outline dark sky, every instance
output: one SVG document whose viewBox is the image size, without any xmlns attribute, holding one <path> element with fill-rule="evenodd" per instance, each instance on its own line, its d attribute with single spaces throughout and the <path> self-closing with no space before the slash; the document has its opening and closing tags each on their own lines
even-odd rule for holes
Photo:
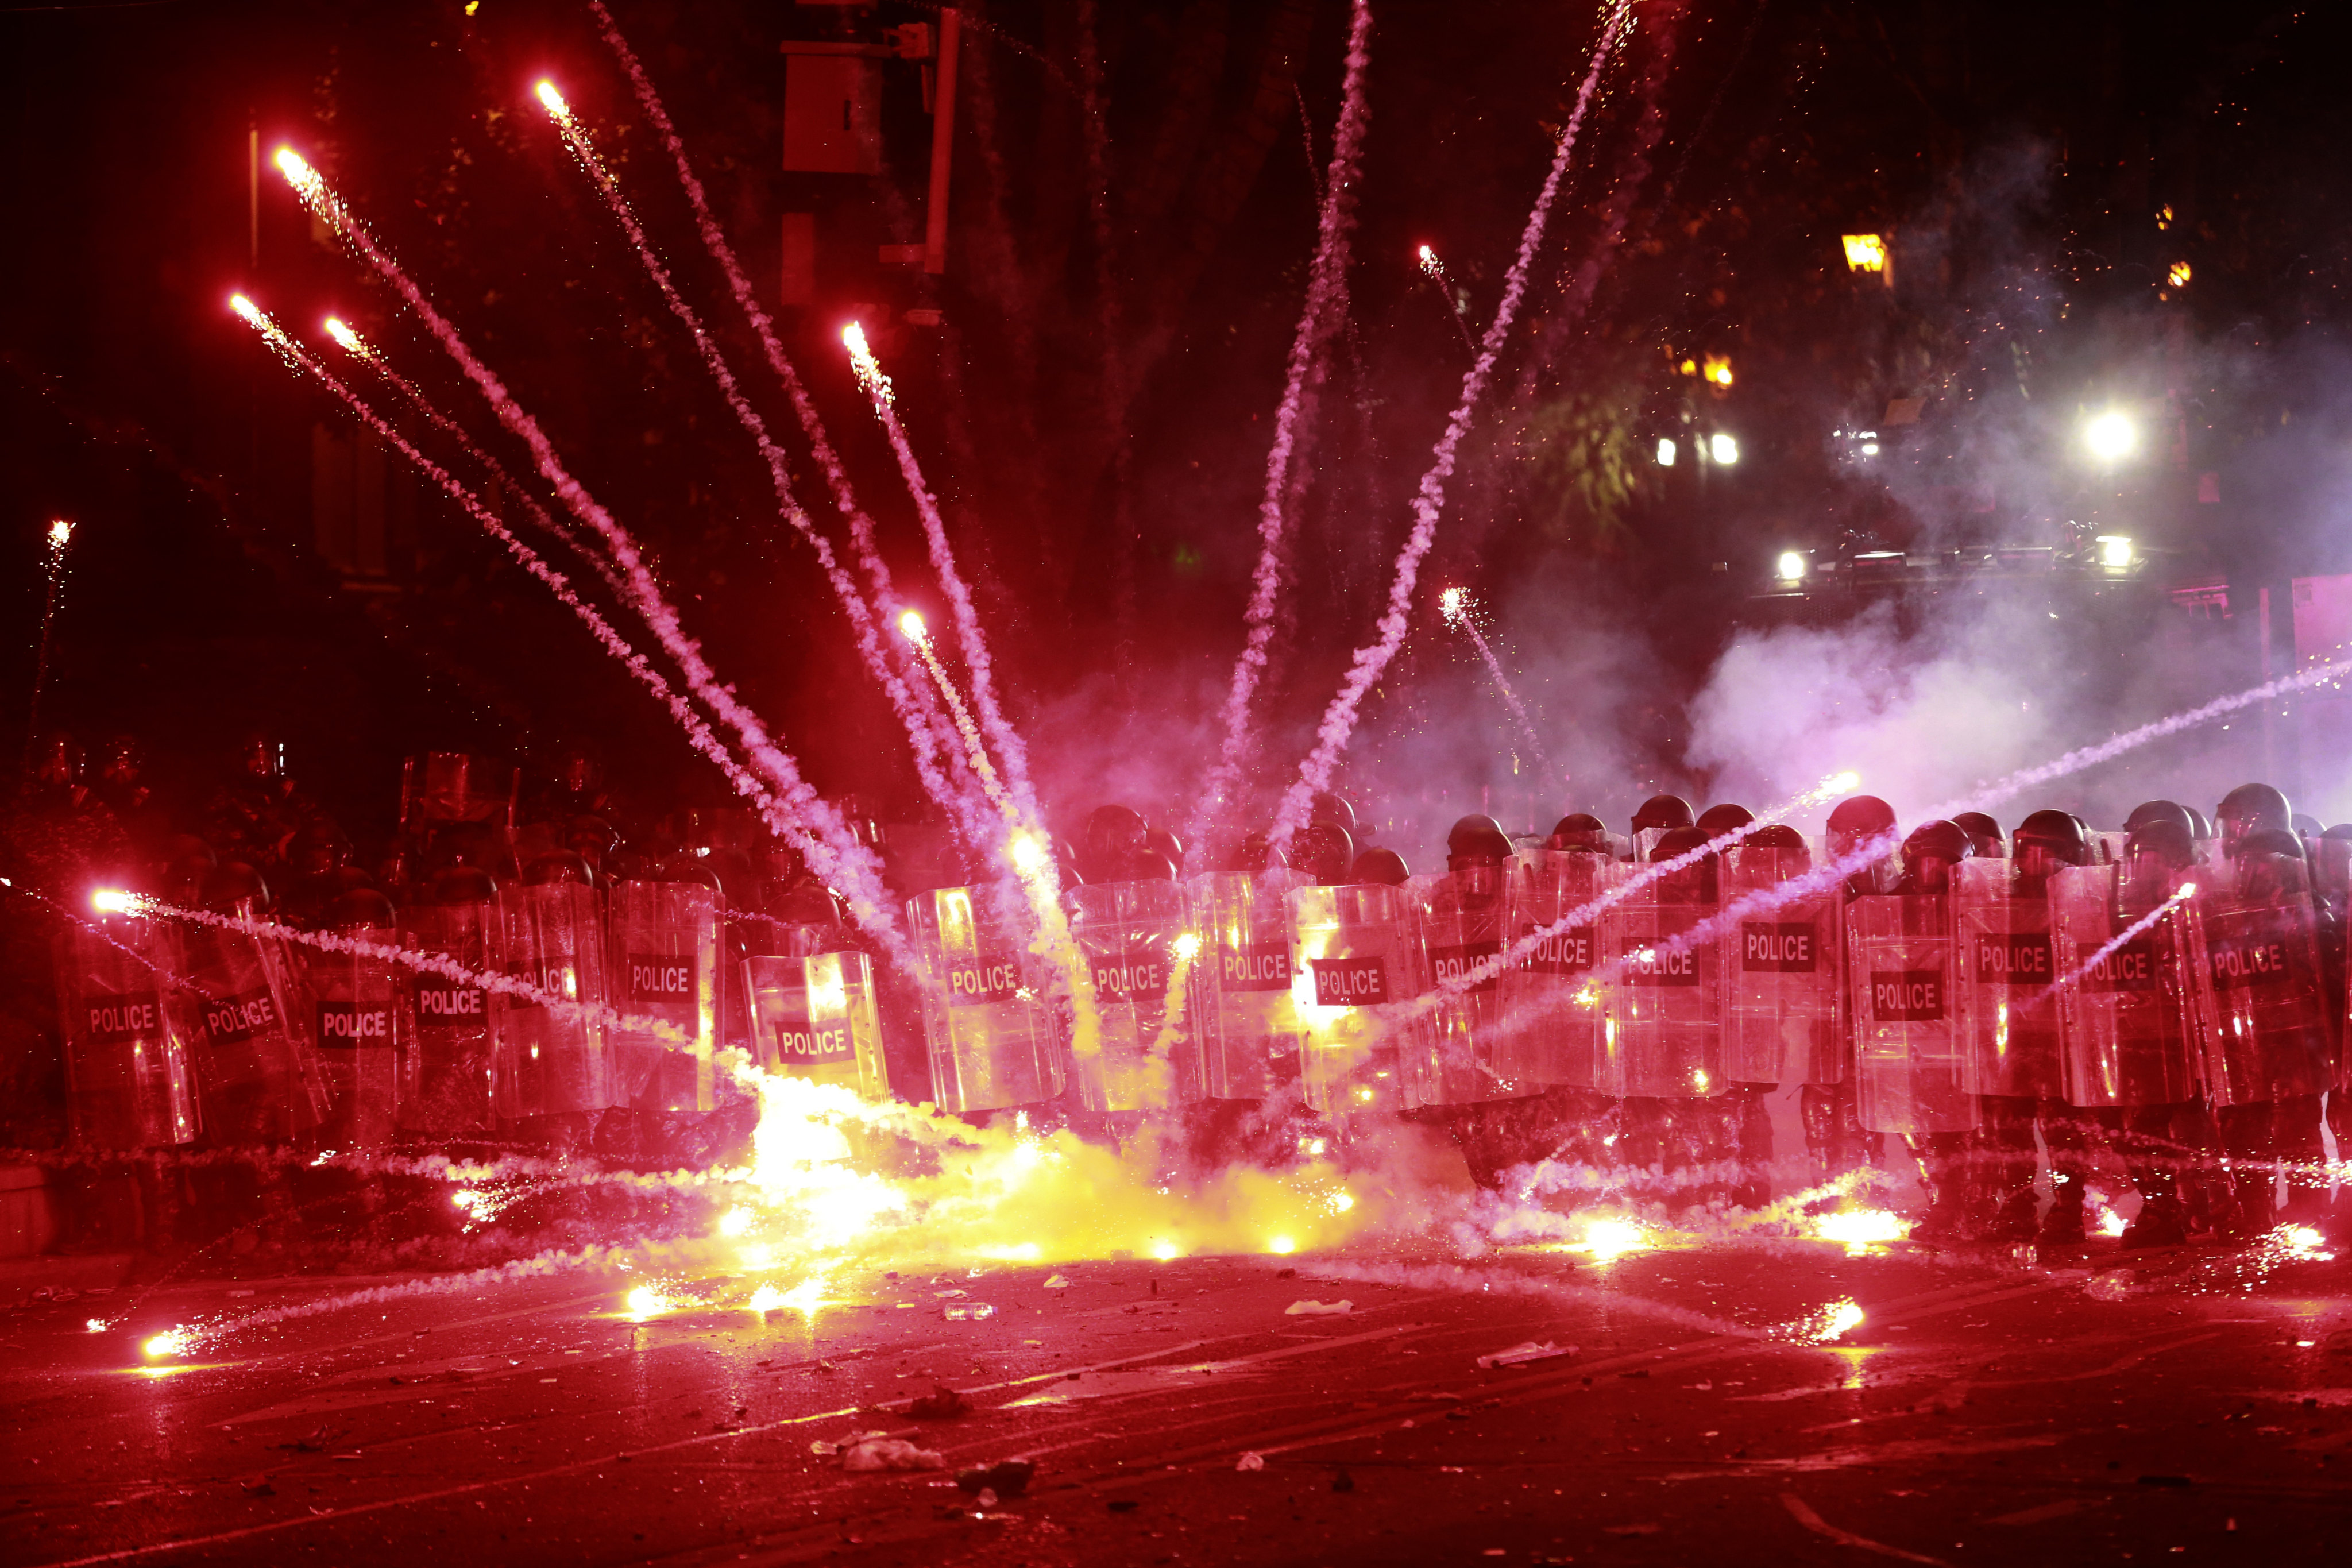
<svg viewBox="0 0 2352 1568">
<path fill-rule="evenodd" d="M 1779 550 L 2052 542 L 2091 517 L 2179 550 L 2163 569 L 2248 583 L 2344 567 L 2334 497 L 2346 304 L 2344 21 L 2329 12 L 2147 5 L 1736 4 L 1649 6 L 1607 82 L 1536 274 L 1528 315 L 1469 444 L 1429 577 L 1468 584 L 1502 605 L 1649 624 L 1645 674 L 1614 716 L 1636 752 L 1672 761 L 1680 715 Z M 254 254 L 247 138 L 303 147 L 544 419 L 584 477 L 643 537 L 716 664 L 782 727 L 821 784 L 913 806 L 901 746 L 740 433 L 526 94 L 541 71 L 562 79 L 774 424 L 792 426 L 583 7 L 521 1 L 319 6 L 185 3 L 0 9 L 7 242 L 0 247 L 0 597 L 14 628 L 0 671 L 0 736 L 22 735 L 50 517 L 78 519 L 46 712 L 89 736 L 130 727 L 191 774 L 257 723 L 287 731 L 300 766 L 363 828 L 383 826 L 397 756 L 429 744 L 545 761 L 566 738 L 591 736 L 636 788 L 712 795 L 719 787 L 545 595 L 414 481 L 385 486 L 382 571 L 320 536 L 319 475 L 350 458 L 351 423 L 268 358 L 222 304 L 244 287 L 308 339 L 330 310 L 351 316 L 483 437 L 496 430 L 425 342 L 264 172 Z M 1101 224 L 1091 203 L 1077 5 L 1067 0 L 999 5 L 969 47 L 950 274 L 936 290 L 868 259 L 871 246 L 915 238 L 927 128 L 910 65 L 886 72 L 887 179 L 786 174 L 779 166 L 780 37 L 824 33 L 835 9 L 770 3 L 616 5 L 677 115 L 756 280 L 775 287 L 782 213 L 820 214 L 818 298 L 783 317 L 796 354 L 901 575 L 921 580 L 913 515 L 830 336 L 852 302 L 942 310 L 947 326 L 877 329 L 992 628 L 1017 712 L 1038 715 L 1084 689 L 1129 710 L 1192 712 L 1236 650 L 1268 430 L 1311 245 L 1315 194 L 1299 112 L 1327 156 L 1347 14 L 1338 0 L 1162 0 L 1102 7 Z M 1381 4 L 1353 316 L 1310 438 L 1272 709 L 1293 724 L 1314 711 L 1377 611 L 1411 493 L 1465 365 L 1460 337 L 1410 253 L 1435 244 L 1481 325 L 1596 32 L 1585 7 Z M 2122 399 L 2168 433 L 2131 473 L 2087 479 L 2070 450 L 2082 411 Z M 1736 428 L 1744 461 L 1705 489 L 1650 459 L 1658 435 Z M 1874 468 L 1843 462 L 1834 437 L 1903 397 L 1925 410 Z M 1895 236 L 1896 288 L 1847 275 L 1835 237 L 1863 227 Z M 1717 353 L 1738 370 L 1730 393 L 1705 393 L 1676 367 Z M 926 13 L 888 5 L 842 22 L 864 37 Z M 820 497 L 793 431 L 803 498 Z"/>
</svg>

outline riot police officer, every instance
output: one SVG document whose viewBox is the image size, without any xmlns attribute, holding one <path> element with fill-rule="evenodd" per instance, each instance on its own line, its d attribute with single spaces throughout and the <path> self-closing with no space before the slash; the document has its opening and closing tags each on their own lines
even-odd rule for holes
<svg viewBox="0 0 2352 1568">
<path fill-rule="evenodd" d="M 1864 1131 L 1857 1113 L 1853 1040 L 1845 1043 L 1846 1063 L 1834 1083 L 1805 1085 L 1801 1096 L 1801 1114 L 1816 1183 L 1878 1162 L 1884 1148 L 1878 1133 Z M 1892 806 L 1879 797 L 1858 794 L 1840 801 L 1828 816 L 1826 846 L 1832 863 L 1844 861 L 1868 847 L 1884 842 L 1886 848 L 1847 874 L 1843 886 L 1849 900 L 1873 893 L 1893 893 L 1901 873 L 1894 854 L 1896 817 Z"/>
</svg>

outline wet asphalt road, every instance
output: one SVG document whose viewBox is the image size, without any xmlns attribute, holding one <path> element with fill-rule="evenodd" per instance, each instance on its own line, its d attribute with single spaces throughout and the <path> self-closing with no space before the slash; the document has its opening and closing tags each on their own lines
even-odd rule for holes
<svg viewBox="0 0 2352 1568">
<path fill-rule="evenodd" d="M 685 1310 L 637 1323 L 621 1310 L 626 1276 L 583 1273 L 332 1309 L 227 1337 L 159 1372 L 138 1351 L 147 1332 L 208 1313 L 264 1311 L 395 1281 L 306 1280 L 196 1288 L 99 1304 L 121 1323 L 86 1332 L 89 1300 L 0 1317 L 0 1408 L 6 1409 L 0 1559 L 9 1563 L 493 1561 L 529 1563 L 1532 1563 L 2347 1562 L 2352 1538 L 2352 1261 L 2276 1263 L 2204 1248 L 2137 1258 L 2098 1249 L 2051 1258 L 1896 1249 L 1856 1258 L 1818 1242 L 1756 1242 L 1643 1252 L 1605 1263 L 1554 1251 L 1402 1264 L 1390 1258 L 1223 1260 L 1130 1261 L 842 1281 L 812 1331 L 794 1311 Z M 811 1445 L 880 1429 L 940 1454 L 947 1471 L 849 1474 Z M 984 1506 L 953 1483 L 954 1471 L 1018 1456 L 1036 1462 L 1027 1494 Z M 1572 1355 L 1482 1371 L 1475 1358 L 1533 1339 L 1577 1348 Z M 964 1391 L 970 1415 L 919 1422 L 903 1410 L 939 1383 Z M 1834 1345 L 1801 1338 L 1841 1299 L 1865 1315 Z M 1302 1299 L 1353 1303 L 1345 1315 L 1287 1315 Z M 946 1321 L 956 1300 L 992 1304 L 987 1321 Z"/>
</svg>

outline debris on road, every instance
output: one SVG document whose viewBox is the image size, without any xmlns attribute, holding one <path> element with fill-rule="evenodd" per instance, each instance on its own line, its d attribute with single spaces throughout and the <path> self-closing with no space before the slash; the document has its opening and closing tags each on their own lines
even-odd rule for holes
<svg viewBox="0 0 2352 1568">
<path fill-rule="evenodd" d="M 1574 1345 L 1562 1347 L 1549 1341 L 1540 1342 L 1529 1341 L 1476 1359 L 1476 1365 L 1482 1370 L 1519 1365 L 1533 1362 L 1568 1357 L 1575 1354 L 1578 1347 Z"/>
<path fill-rule="evenodd" d="M 971 1413 L 972 1406 L 968 1398 L 961 1392 L 944 1384 L 935 1384 L 933 1393 L 919 1396 L 910 1401 L 908 1413 L 918 1420 L 937 1420 L 959 1418 Z"/>
<path fill-rule="evenodd" d="M 1317 1300 L 1308 1299 L 1293 1302 L 1286 1310 L 1286 1315 L 1333 1315 L 1352 1312 L 1352 1302 L 1349 1299 L 1328 1303 Z"/>
<path fill-rule="evenodd" d="M 1072 1282 L 1065 1276 L 1057 1272 L 1047 1279 L 1044 1283 L 1044 1289 L 1050 1290 L 1067 1289 Z"/>
<path fill-rule="evenodd" d="M 817 1457 L 839 1457 L 844 1470 L 866 1472 L 894 1470 L 944 1469 L 946 1461 L 941 1454 L 902 1439 L 892 1438 L 882 1431 L 874 1431 L 830 1443 L 820 1439 L 811 1443 L 811 1452 Z"/>
<path fill-rule="evenodd" d="M 992 1304 L 974 1301 L 950 1301 L 944 1307 L 943 1315 L 946 1321 L 974 1321 L 989 1320 L 996 1314 Z"/>
<path fill-rule="evenodd" d="M 1024 1494 L 1034 1473 L 1034 1461 L 1014 1458 L 960 1472 L 956 1478 L 956 1485 L 961 1490 L 980 1497 L 984 1507 L 997 1500 L 1019 1497 Z"/>
<path fill-rule="evenodd" d="M 1235 1466 L 1236 1470 L 1242 1472 L 1251 1472 L 1263 1471 L 1265 1468 L 1265 1462 L 1262 1455 L 1255 1451 L 1248 1451 L 1241 1455 Z"/>
</svg>

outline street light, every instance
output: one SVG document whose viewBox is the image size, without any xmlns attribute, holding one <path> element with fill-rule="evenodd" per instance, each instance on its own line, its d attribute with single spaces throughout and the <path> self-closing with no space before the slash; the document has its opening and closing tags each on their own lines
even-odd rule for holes
<svg viewBox="0 0 2352 1568">
<path fill-rule="evenodd" d="M 2097 537 L 2095 542 L 2098 548 L 2098 555 L 2101 565 L 2113 573 L 2129 570 L 2134 562 L 2136 555 L 2134 542 L 2126 536 L 2109 535 Z"/>
<path fill-rule="evenodd" d="M 1777 574 L 1783 584 L 1793 585 L 1801 582 L 1809 570 L 1809 561 L 1803 552 L 1789 550 L 1780 553 L 1777 563 Z"/>
<path fill-rule="evenodd" d="M 1723 433 L 1716 433 L 1709 439 L 1709 456 L 1716 464 L 1725 466 L 1735 465 L 1739 459 L 1738 444 L 1735 437 Z"/>
<path fill-rule="evenodd" d="M 2138 433 L 2132 418 L 2120 410 L 2111 409 L 2091 417 L 2083 427 L 2085 445 L 2093 456 L 2104 463 L 2117 463 L 2132 455 L 2138 444 Z"/>
<path fill-rule="evenodd" d="M 1660 437 L 1656 446 L 1656 463 L 1662 467 L 1674 467 L 1678 454 L 1676 442 L 1670 437 Z"/>
</svg>

